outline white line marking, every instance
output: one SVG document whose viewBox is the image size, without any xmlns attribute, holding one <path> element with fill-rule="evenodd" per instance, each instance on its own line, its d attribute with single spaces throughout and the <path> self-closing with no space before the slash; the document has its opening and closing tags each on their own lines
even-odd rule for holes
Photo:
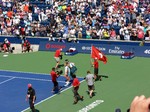
<svg viewBox="0 0 150 112">
<path fill-rule="evenodd" d="M 9 79 L 2 82 L 0 82 L 0 84 L 2 84 L 14 79 L 16 77 L 13 77 Z"/>
<path fill-rule="evenodd" d="M 45 99 L 40 101 L 41 102 L 36 103 L 35 106 L 40 104 L 43 103 L 43 102 L 48 100 L 52 98 L 58 94 L 55 94 Z M 61 93 L 71 88 L 73 86 L 71 86 L 65 89 L 60 92 Z M 28 108 L 21 111 L 21 112 L 25 112 L 26 110 L 30 109 L 29 106 Z M 82 80 L 80 83 L 84 82 L 86 80 Z"/>
<path fill-rule="evenodd" d="M 49 75 L 51 74 L 43 73 L 30 72 L 19 71 L 7 70 L 0 69 L 0 71 L 4 72 L 2 71 L 9 72 L 22 73 L 30 74 L 33 75 L 37 74 L 38 75 Z M 80 78 L 85 78 L 83 77 L 77 77 Z"/>
<path fill-rule="evenodd" d="M 22 77 L 16 77 L 10 76 L 0 75 L 0 77 L 15 78 L 20 79 L 31 80 L 44 81 L 48 81 L 49 82 L 53 80 L 42 79 L 34 78 Z M 65 83 L 65 81 L 56 81 L 59 82 Z"/>
<path fill-rule="evenodd" d="M 43 75 L 48 75 L 50 74 L 42 73 L 30 72 L 19 71 L 7 70 L 0 69 L 0 71 L 4 72 L 2 71 L 9 72 L 22 73 L 31 74 L 36 75 L 34 74 Z"/>
<path fill-rule="evenodd" d="M 93 102 L 87 106 L 76 112 L 87 112 L 94 108 L 100 104 L 104 102 L 104 100 L 97 100 Z"/>
</svg>

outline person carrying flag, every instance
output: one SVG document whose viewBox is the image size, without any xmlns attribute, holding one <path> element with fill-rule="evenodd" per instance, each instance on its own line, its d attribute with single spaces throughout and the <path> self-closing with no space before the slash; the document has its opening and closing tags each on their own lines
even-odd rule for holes
<svg viewBox="0 0 150 112">
<path fill-rule="evenodd" d="M 96 80 L 102 80 L 101 77 L 102 76 L 98 76 L 99 68 L 99 64 L 98 60 L 103 61 L 104 64 L 108 63 L 107 62 L 107 57 L 98 49 L 94 46 L 92 46 L 91 53 L 91 58 L 95 59 L 94 60 L 94 62 L 91 61 L 91 63 L 94 68 L 94 74 L 96 78 Z"/>
<path fill-rule="evenodd" d="M 94 67 L 94 76 L 97 78 L 94 80 L 100 80 L 101 82 L 101 79 L 102 81 L 101 76 L 98 75 L 99 69 L 99 63 L 97 58 L 94 58 L 94 62 L 92 62 L 92 66 Z"/>
</svg>

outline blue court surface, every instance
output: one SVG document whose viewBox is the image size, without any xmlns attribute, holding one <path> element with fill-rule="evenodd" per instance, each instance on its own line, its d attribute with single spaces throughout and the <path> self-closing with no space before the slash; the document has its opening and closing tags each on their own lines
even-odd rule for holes
<svg viewBox="0 0 150 112">
<path fill-rule="evenodd" d="M 37 104 L 42 101 L 43 101 L 48 98 L 50 98 L 55 94 L 51 92 L 51 91 L 53 87 L 53 83 L 51 82 L 51 78 L 49 74 L 28 73 L 22 72 L 6 71 L 0 70 L 0 102 L 1 102 L 0 106 L 1 112 L 20 112 L 27 109 L 29 106 L 28 101 L 25 100 L 27 91 L 27 84 L 30 83 L 31 83 L 36 92 L 37 99 L 35 103 Z M 58 78 L 58 82 L 60 86 L 64 86 L 65 84 L 65 79 L 62 75 Z M 66 87 L 63 87 L 63 90 L 61 91 L 64 91 L 70 87 L 70 86 Z M 82 79 L 84 78 L 79 78 L 80 81 L 84 80 Z"/>
</svg>

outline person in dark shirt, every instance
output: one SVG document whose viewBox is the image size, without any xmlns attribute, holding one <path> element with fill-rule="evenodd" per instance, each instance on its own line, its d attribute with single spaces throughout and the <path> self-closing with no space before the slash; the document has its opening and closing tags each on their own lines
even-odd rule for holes
<svg viewBox="0 0 150 112">
<path fill-rule="evenodd" d="M 29 100 L 30 110 L 31 108 L 32 112 L 36 112 L 34 105 L 36 98 L 36 96 L 34 88 L 33 89 L 32 84 L 28 84 L 28 88 L 26 98 L 26 100 Z"/>
</svg>

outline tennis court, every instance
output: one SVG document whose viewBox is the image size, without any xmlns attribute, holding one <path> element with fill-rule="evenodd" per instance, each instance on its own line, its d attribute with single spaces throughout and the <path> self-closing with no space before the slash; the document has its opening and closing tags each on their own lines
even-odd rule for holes
<svg viewBox="0 0 150 112">
<path fill-rule="evenodd" d="M 27 84 L 30 83 L 32 84 L 35 89 L 36 87 L 36 91 L 37 97 L 38 97 L 36 103 L 44 102 L 42 101 L 50 98 L 56 95 L 56 94 L 51 93 L 52 84 L 50 76 L 47 74 L 43 74 L 27 73 L 23 72 L 5 71 L 0 71 L 0 87 L 1 93 L 0 98 L 2 103 L 1 104 L 1 109 L 5 111 L 6 112 L 19 112 L 24 111 L 29 107 L 28 102 L 29 101 L 25 102 L 27 88 Z M 62 86 L 65 84 L 65 80 L 63 76 L 59 77 L 59 85 L 63 87 L 63 92 L 64 90 L 69 88 L 69 85 L 68 87 L 64 87 Z M 62 93 L 57 93 L 57 95 L 61 94 Z M 9 109 L 8 107 L 9 105 Z"/>
<path fill-rule="evenodd" d="M 0 72 L 0 85 L 1 103 L 1 110 L 6 112 L 10 112 L 9 108 L 13 112 L 18 112 L 22 111 L 26 112 L 30 112 L 29 106 L 25 99 L 27 88 L 27 84 L 31 83 L 36 90 L 37 98 L 36 105 L 36 109 L 40 112 L 84 112 L 88 107 L 90 112 L 114 112 L 116 108 L 120 108 L 124 112 L 128 109 L 132 100 L 134 96 L 143 94 L 148 97 L 150 93 L 149 87 L 150 83 L 149 78 L 150 78 L 149 73 L 150 72 L 149 65 L 150 61 L 149 58 L 136 57 L 130 60 L 120 59 L 120 56 L 107 56 L 108 60 L 107 65 L 100 62 L 100 75 L 108 76 L 108 78 L 103 77 L 101 81 L 95 82 L 95 95 L 91 100 L 87 93 L 87 83 L 82 79 L 85 77 L 87 69 L 92 71 L 93 73 L 93 69 L 90 64 L 90 54 L 79 54 L 72 56 L 64 56 L 62 62 L 63 64 L 65 59 L 69 59 L 71 61 L 75 63 L 78 68 L 77 76 L 82 77 L 80 80 L 82 81 L 79 93 L 84 96 L 84 101 L 79 101 L 77 105 L 73 105 L 73 95 L 71 87 L 66 88 L 59 94 L 54 95 L 51 93 L 52 85 L 49 73 L 54 65 L 55 67 L 55 61 L 53 58 L 53 52 L 33 52 L 35 53 L 15 54 L 9 54 L 8 57 L 3 57 L 3 54 L 0 54 L 0 63 L 2 63 L 0 67 L 1 71 Z M 64 85 L 65 83 L 63 77 L 59 77 L 59 85 Z M 61 69 L 64 70 L 63 66 Z M 91 108 L 90 106 L 94 106 Z"/>
</svg>

